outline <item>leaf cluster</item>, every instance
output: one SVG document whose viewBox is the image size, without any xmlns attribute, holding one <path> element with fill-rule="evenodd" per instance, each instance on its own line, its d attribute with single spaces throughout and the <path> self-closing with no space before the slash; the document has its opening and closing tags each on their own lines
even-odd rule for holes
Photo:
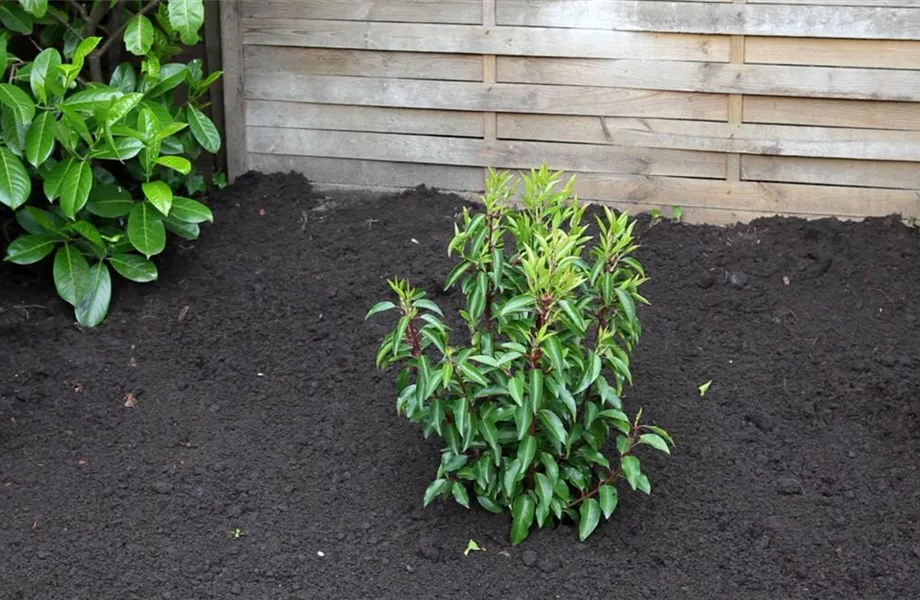
<svg viewBox="0 0 920 600">
<path fill-rule="evenodd" d="M 636 451 L 641 445 L 668 454 L 673 441 L 665 429 L 642 422 L 642 410 L 629 417 L 621 400 L 625 384 L 631 384 L 630 357 L 642 333 L 636 305 L 647 302 L 638 289 L 648 278 L 635 256 L 634 222 L 605 208 L 596 221 L 596 235 L 590 235 L 584 218 L 586 209 L 573 194 L 574 179 L 562 185 L 561 175 L 544 167 L 521 178 L 522 190 L 510 174 L 491 171 L 481 211 L 465 210 L 447 250 L 459 260 L 446 279 L 446 287 L 459 287 L 467 301 L 459 315 L 469 333 L 468 343 L 456 346 L 441 308 L 403 279 L 389 281 L 398 302 L 384 301 L 371 308 L 367 317 L 395 309 L 400 315 L 395 327 L 383 340 L 375 362 L 381 370 L 397 365 L 397 413 L 422 426 L 425 437 L 436 433 L 445 443 L 436 477 L 425 491 L 424 504 L 448 496 L 469 509 L 472 498 L 489 512 L 512 512 L 511 543 L 523 542 L 533 527 L 568 518 L 577 523 L 582 541 L 616 511 L 620 485 L 649 494 L 652 486 Z M 520 196 L 522 210 L 512 208 L 512 199 Z M 611 437 L 616 451 L 607 448 Z"/>
<path fill-rule="evenodd" d="M 50 3 L 44 0 L 0 0 L 0 108 L 0 203 L 11 210 L 24 233 L 9 243 L 4 260 L 25 266 L 53 255 L 53 275 L 58 294 L 73 307 L 79 324 L 92 327 L 104 320 L 111 300 L 110 268 L 129 280 L 142 283 L 157 280 L 158 272 L 152 258 L 164 251 L 168 233 L 194 241 L 199 235 L 199 224 L 214 220 L 210 209 L 199 201 L 179 194 L 181 186 L 191 189 L 196 176 L 192 163 L 202 152 L 216 153 L 222 142 L 214 123 L 205 114 L 208 90 L 222 73 L 205 74 L 200 61 L 169 62 L 185 45 L 198 43 L 204 16 L 203 0 Z M 117 63 L 123 49 L 134 56 Z"/>
</svg>

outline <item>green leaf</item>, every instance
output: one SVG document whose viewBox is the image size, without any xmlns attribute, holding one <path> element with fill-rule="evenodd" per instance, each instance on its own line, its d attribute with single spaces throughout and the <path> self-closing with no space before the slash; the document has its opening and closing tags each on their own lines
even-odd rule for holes
<svg viewBox="0 0 920 600">
<path fill-rule="evenodd" d="M 518 459 L 514 459 L 507 465 L 502 482 L 504 487 L 505 494 L 510 497 L 511 496 L 516 484 L 521 478 L 520 462 Z"/>
<path fill-rule="evenodd" d="M 15 85 L 6 83 L 0 83 L 0 103 L 12 110 L 17 122 L 24 125 L 30 123 L 35 113 L 35 105 L 29 95 Z"/>
<path fill-rule="evenodd" d="M 145 92 L 145 96 L 149 98 L 154 98 L 162 95 L 175 88 L 184 82 L 187 76 L 188 70 L 186 65 L 179 63 L 170 63 L 162 66 L 160 73 L 160 79 L 149 89 Z M 193 107 L 189 106 L 190 110 Z"/>
<path fill-rule="evenodd" d="M 520 373 L 509 379 L 508 384 L 508 390 L 514 401 L 520 408 L 524 405 L 524 395 L 523 397 L 524 382 Z"/>
<path fill-rule="evenodd" d="M 465 486 L 459 482 L 452 483 L 451 491 L 454 498 L 461 505 L 468 509 L 470 508 L 468 492 Z"/>
<path fill-rule="evenodd" d="M 661 428 L 656 426 L 650 425 L 645 425 L 644 428 L 649 430 L 659 435 L 663 438 L 672 446 L 676 445 L 675 444 L 673 439 L 668 432 Z"/>
<path fill-rule="evenodd" d="M 7 148 L 18 157 L 22 157 L 24 152 L 29 123 L 22 123 L 18 121 L 15 111 L 11 109 L 5 108 L 1 111 L 0 118 L 4 140 L 0 140 L 0 145 L 5 139 Z"/>
<path fill-rule="evenodd" d="M 704 383 L 698 387 L 699 392 L 701 397 L 703 397 L 708 391 L 712 383 L 712 380 L 711 380 Z"/>
<path fill-rule="evenodd" d="M 137 15 L 129 21 L 128 25 L 124 32 L 123 39 L 126 49 L 131 53 L 137 56 L 145 55 L 149 52 L 154 40 L 154 30 L 153 26 L 147 17 L 142 15 Z"/>
<path fill-rule="evenodd" d="M 478 428 L 491 448 L 493 453 L 493 459 L 498 467 L 500 463 L 501 449 L 498 438 L 498 433 L 495 422 L 491 419 L 485 418 L 478 422 Z"/>
<path fill-rule="evenodd" d="M 433 301 L 426 299 L 420 299 L 413 302 L 414 306 L 434 312 L 444 318 L 444 315 L 440 308 Z"/>
<path fill-rule="evenodd" d="M 639 478 L 641 474 L 640 462 L 638 458 L 629 454 L 628 456 L 622 457 L 621 464 L 622 471 L 633 490 L 637 488 Z"/>
<path fill-rule="evenodd" d="M 598 498 L 600 507 L 603 512 L 605 519 L 609 519 L 615 511 L 618 501 L 618 493 L 616 487 L 612 485 L 602 485 L 599 490 Z"/>
<path fill-rule="evenodd" d="M 26 205 L 15 213 L 16 219 L 20 226 L 30 234 L 43 235 L 56 232 L 63 228 L 64 222 L 58 216 L 47 211 Z"/>
<path fill-rule="evenodd" d="M 113 268 L 123 277 L 129 280 L 140 283 L 144 283 L 154 281 L 158 278 L 158 272 L 156 266 L 150 260 L 135 254 L 127 253 L 125 254 L 116 254 L 109 257 L 109 261 Z"/>
<path fill-rule="evenodd" d="M 86 208 L 94 215 L 107 218 L 116 218 L 128 215 L 131 211 L 135 204 L 129 192 L 117 185 L 100 183 L 96 181 L 90 193 Z"/>
<path fill-rule="evenodd" d="M 515 499 L 512 509 L 512 514 L 513 520 L 511 534 L 511 541 L 512 545 L 518 545 L 527 538 L 534 519 L 535 504 L 533 498 L 528 494 L 522 494 Z"/>
<path fill-rule="evenodd" d="M 616 288 L 615 292 L 620 302 L 621 306 L 627 317 L 629 323 L 634 323 L 636 320 L 636 308 L 633 300 L 622 288 Z"/>
<path fill-rule="evenodd" d="M 480 385 L 487 386 L 488 382 L 478 370 L 467 362 L 461 362 L 459 367 L 463 374 L 467 379 L 475 382 Z"/>
<path fill-rule="evenodd" d="M 194 86 L 196 93 L 202 93 L 206 90 L 223 75 L 223 71 L 215 71 L 210 74 L 199 83 Z"/>
<path fill-rule="evenodd" d="M 536 369 L 531 369 L 529 373 L 529 393 L 531 404 L 531 410 L 536 414 L 540 409 L 542 405 L 543 387 L 543 372 L 538 368 Z"/>
<path fill-rule="evenodd" d="M 597 500 L 593 498 L 588 498 L 582 502 L 579 513 L 579 537 L 580 541 L 585 541 L 596 528 L 599 522 L 601 513 L 601 509 Z"/>
<path fill-rule="evenodd" d="M 25 148 L 26 159 L 37 168 L 49 158 L 54 148 L 55 140 L 56 123 L 54 114 L 49 111 L 43 111 L 33 120 L 26 135 Z"/>
<path fill-rule="evenodd" d="M 176 156 L 162 156 L 156 159 L 156 163 L 174 170 L 184 175 L 190 174 L 192 167 L 190 161 L 182 157 Z"/>
<path fill-rule="evenodd" d="M 188 114 L 189 126 L 196 141 L 207 151 L 212 154 L 217 153 L 221 146 L 221 139 L 218 130 L 210 119 L 198 109 L 193 106 L 188 106 Z"/>
<path fill-rule="evenodd" d="M 650 482 L 647 476 L 643 472 L 639 477 L 637 481 L 636 489 L 648 495 L 651 493 L 651 487 Z"/>
<path fill-rule="evenodd" d="M 139 105 L 144 96 L 139 93 L 127 93 L 116 99 L 111 104 L 106 115 L 106 126 L 110 128 L 117 124 L 121 121 Z"/>
<path fill-rule="evenodd" d="M 505 303 L 499 312 L 497 317 L 502 318 L 508 315 L 516 312 L 520 312 L 532 309 L 535 303 L 533 295 L 522 295 L 514 298 Z"/>
<path fill-rule="evenodd" d="M 541 421 L 555 440 L 564 446 L 567 434 L 564 425 L 557 415 L 548 410 L 543 409 L 539 414 Z"/>
<path fill-rule="evenodd" d="M 30 196 L 32 187 L 29 175 L 22 163 L 8 148 L 0 146 L 0 202 L 14 211 L 26 202 Z"/>
<path fill-rule="evenodd" d="M 102 38 L 97 36 L 90 36 L 81 40 L 74 52 L 72 59 L 73 64 L 80 67 L 82 69 L 85 57 L 89 55 L 98 45 Z"/>
<path fill-rule="evenodd" d="M 47 48 L 36 56 L 32 64 L 32 68 L 29 74 L 30 86 L 34 96 L 38 98 L 42 103 L 46 103 L 48 99 L 49 84 L 48 79 L 51 78 L 51 91 L 62 92 L 60 84 L 56 85 L 54 83 L 59 75 L 58 67 L 62 64 L 61 58 L 59 52 L 54 48 Z"/>
<path fill-rule="evenodd" d="M 11 242 L 7 248 L 7 254 L 4 260 L 21 265 L 27 265 L 36 263 L 44 258 L 53 251 L 54 247 L 60 240 L 55 237 L 44 234 L 36 234 L 34 235 L 23 235 Z"/>
<path fill-rule="evenodd" d="M 555 390 L 557 396 L 565 406 L 568 411 L 572 421 L 574 422 L 577 417 L 577 406 L 574 398 L 566 387 L 564 380 L 558 383 Z"/>
<path fill-rule="evenodd" d="M 529 432 L 533 419 L 533 412 L 526 406 L 520 406 L 515 409 L 514 416 L 516 425 L 517 437 L 518 439 L 522 439 Z"/>
<path fill-rule="evenodd" d="M 60 189 L 61 207 L 63 214 L 72 220 L 76 218 L 76 214 L 85 206 L 92 188 L 93 183 L 92 170 L 89 164 L 80 160 L 70 159 L 68 168 L 61 181 Z M 66 165 L 69 163 L 61 163 Z"/>
<path fill-rule="evenodd" d="M 666 441 L 659 435 L 652 433 L 642 434 L 639 439 L 639 443 L 651 446 L 656 449 L 666 453 L 670 455 L 670 450 Z"/>
<path fill-rule="evenodd" d="M 520 469 L 522 472 L 528 469 L 531 465 L 536 454 L 537 447 L 538 445 L 536 437 L 532 435 L 527 435 L 521 442 L 518 448 L 517 458 L 520 462 Z"/>
<path fill-rule="evenodd" d="M 125 161 L 135 157 L 145 148 L 144 142 L 132 137 L 120 137 L 112 139 L 112 143 L 108 143 L 92 153 L 92 157 L 106 160 L 112 160 Z"/>
<path fill-rule="evenodd" d="M 127 231 L 129 240 L 136 250 L 148 258 L 161 252 L 165 247 L 165 228 L 161 216 L 149 203 L 142 202 L 135 205 L 129 214 Z"/>
<path fill-rule="evenodd" d="M 65 244 L 56 252 L 53 268 L 53 276 L 56 288 L 60 297 L 70 304 L 75 307 L 82 301 L 89 287 L 90 279 L 90 268 L 85 258 L 76 247 L 70 244 Z"/>
<path fill-rule="evenodd" d="M 580 313 L 573 307 L 570 301 L 566 300 L 561 300 L 559 304 L 565 314 L 577 329 L 579 333 L 584 333 L 586 329 L 586 324 Z"/>
<path fill-rule="evenodd" d="M 60 106 L 67 108 L 73 111 L 91 114 L 101 111 L 107 110 L 114 100 L 125 96 L 121 91 L 107 86 L 96 86 L 79 91 L 68 97 Z"/>
<path fill-rule="evenodd" d="M 169 185 L 162 181 L 142 183 L 142 191 L 149 202 L 161 213 L 165 216 L 168 216 L 173 202 L 173 193 Z"/>
<path fill-rule="evenodd" d="M 92 223 L 82 220 L 74 223 L 70 224 L 70 228 L 75 231 L 90 244 L 94 253 L 100 258 L 105 257 L 105 244 L 97 228 Z"/>
<path fill-rule="evenodd" d="M 111 279 L 109 271 L 104 262 L 101 261 L 90 267 L 88 283 L 85 296 L 76 307 L 75 313 L 78 323 L 84 327 L 95 327 L 104 320 L 109 308 L 111 296 Z"/>
<path fill-rule="evenodd" d="M 174 30 L 179 33 L 183 44 L 188 45 L 196 45 L 200 39 L 198 33 L 204 22 L 204 8 L 202 0 L 169 0 L 168 7 L 168 15 L 169 23 Z"/>
<path fill-rule="evenodd" d="M 538 515 L 538 525 L 542 525 L 541 521 L 545 518 L 553 498 L 553 487 L 548 477 L 542 473 L 535 473 L 536 494 L 539 500 Z M 540 514 L 543 514 L 543 519 L 540 519 Z"/>
<path fill-rule="evenodd" d="M 48 0 L 19 0 L 23 8 L 29 13 L 38 18 L 43 18 L 48 9 Z"/>
<path fill-rule="evenodd" d="M 8 29 L 26 35 L 32 34 L 33 18 L 14 3 L 10 2 L 4 2 L 0 4 L 0 22 Z"/>
<path fill-rule="evenodd" d="M 447 491 L 451 484 L 447 479 L 435 479 L 427 488 L 424 495 L 423 506 L 427 506 L 438 496 Z"/>
<path fill-rule="evenodd" d="M 127 94 L 135 91 L 137 83 L 137 77 L 133 66 L 129 63 L 121 63 L 114 71 L 109 85 L 118 89 Z"/>
<path fill-rule="evenodd" d="M 174 122 L 167 125 L 155 134 L 155 140 L 159 141 L 163 141 L 188 127 L 186 123 Z"/>
<path fill-rule="evenodd" d="M 565 364 L 563 358 L 563 353 L 561 344 L 557 335 L 552 335 L 544 341 L 544 347 L 551 361 L 554 371 L 560 374 L 563 374 L 565 370 Z"/>
<path fill-rule="evenodd" d="M 491 499 L 485 496 L 481 495 L 477 495 L 477 500 L 480 505 L 485 509 L 490 512 L 496 514 L 500 514 L 504 512 L 501 506 Z"/>
<path fill-rule="evenodd" d="M 388 301 L 384 301 L 376 304 L 370 309 L 365 318 L 365 320 L 378 313 L 390 310 L 396 308 L 396 305 L 392 302 Z"/>
<path fill-rule="evenodd" d="M 4 79 L 8 63 L 8 52 L 7 48 L 9 40 L 9 35 L 5 33 L 0 33 L 0 79 Z"/>
<path fill-rule="evenodd" d="M 587 366 L 582 379 L 578 387 L 574 393 L 579 394 L 588 388 L 598 377 L 600 373 L 602 365 L 600 356 L 591 352 L 590 355 L 590 362 Z"/>
</svg>

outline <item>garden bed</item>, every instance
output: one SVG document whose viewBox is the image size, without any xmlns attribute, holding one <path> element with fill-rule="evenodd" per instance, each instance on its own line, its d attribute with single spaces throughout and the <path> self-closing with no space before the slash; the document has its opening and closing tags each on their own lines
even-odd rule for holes
<svg viewBox="0 0 920 600">
<path fill-rule="evenodd" d="M 437 466 L 437 444 L 395 415 L 393 374 L 374 371 L 374 355 L 390 319 L 362 320 L 372 303 L 390 297 L 385 278 L 398 274 L 425 288 L 445 308 L 458 309 L 459 294 L 439 291 L 452 263 L 445 250 L 463 200 L 423 190 L 371 201 L 318 195 L 299 176 L 248 176 L 212 199 L 216 222 L 195 242 L 170 247 L 156 285 L 117 283 L 110 318 L 95 330 L 79 331 L 45 275 L 6 265 L 0 268 L 0 593 L 1 598 L 524 598 L 920 598 L 920 377 L 916 294 L 920 288 L 920 235 L 891 217 L 858 223 L 769 219 L 729 229 L 643 222 L 640 256 L 653 279 L 642 289 L 653 305 L 642 309 L 645 331 L 634 365 L 636 383 L 624 400 L 673 433 L 677 445 L 671 458 L 647 453 L 653 494 L 623 493 L 616 515 L 583 544 L 572 527 L 536 531 L 519 547 L 508 544 L 510 518 L 440 503 L 421 509 L 421 497 Z M 462 554 L 471 538 L 487 551 Z M 703 398 L 696 386 L 714 381 Z"/>
</svg>

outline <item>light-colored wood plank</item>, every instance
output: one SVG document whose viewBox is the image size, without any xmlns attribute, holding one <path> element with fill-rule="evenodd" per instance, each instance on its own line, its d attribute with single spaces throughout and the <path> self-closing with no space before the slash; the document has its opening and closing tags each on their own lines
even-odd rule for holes
<svg viewBox="0 0 920 600">
<path fill-rule="evenodd" d="M 416 134 L 482 138 L 484 134 L 482 114 L 477 112 L 448 111 L 302 103 L 250 100 L 247 103 L 247 124 L 253 126 L 288 128 Z"/>
<path fill-rule="evenodd" d="M 423 185 L 449 190 L 476 190 L 484 187 L 481 168 L 384 161 L 372 161 L 253 153 L 250 158 L 253 169 L 264 173 L 287 172 L 293 171 L 304 174 L 310 181 L 320 184 L 329 183 L 368 187 L 378 187 L 407 188 Z"/>
<path fill-rule="evenodd" d="M 856 100 L 830 100 L 803 98 L 760 97 L 749 96 L 744 99 L 744 109 L 745 121 L 749 123 L 808 125 L 818 126 L 920 131 L 920 103 L 888 102 L 876 102 Z"/>
<path fill-rule="evenodd" d="M 833 6 L 872 7 L 920 8 L 920 0 L 746 0 L 752 4 L 775 4 L 780 3 L 784 5 L 810 5 Z"/>
<path fill-rule="evenodd" d="M 682 207 L 713 208 L 738 211 L 754 211 L 769 215 L 820 215 L 862 218 L 868 216 L 886 216 L 892 214 L 901 214 L 905 217 L 920 216 L 920 201 L 913 190 L 875 189 L 826 185 L 805 185 L 741 181 L 737 182 L 671 177 L 648 177 L 644 176 L 589 173 L 576 173 L 576 190 L 580 197 L 591 199 L 624 201 L 665 206 L 677 205 Z"/>
<path fill-rule="evenodd" d="M 846 39 L 832 40 L 809 38 L 777 38 L 751 37 L 746 40 L 746 51 L 745 62 L 782 65 L 800 65 L 877 68 L 894 69 L 920 69 L 920 42 L 914 41 L 868 40 L 852 40 Z"/>
<path fill-rule="evenodd" d="M 481 20 L 481 0 L 243 0 L 244 17 L 287 19 L 300 19 L 304 18 L 338 20 L 409 22 L 466 24 L 479 24 Z"/>
<path fill-rule="evenodd" d="M 597 0 L 503 0 L 498 7 L 497 24 L 536 27 L 563 27 L 583 29 L 604 29 L 628 31 L 773 36 L 848 38 L 859 39 L 920 39 L 920 13 L 914 9 L 877 7 L 821 6 L 801 6 L 793 8 L 776 4 L 729 5 L 725 4 L 652 1 Z"/>
<path fill-rule="evenodd" d="M 493 27 L 466 25 L 405 24 L 370 22 L 275 19 L 243 19 L 244 44 L 251 45 L 295 46 L 421 52 L 543 56 L 567 55 L 591 58 L 643 58 L 667 60 L 724 62 L 728 60 L 729 42 L 726 37 L 712 36 L 602 31 L 578 31 L 563 29 L 516 27 Z"/>
<path fill-rule="evenodd" d="M 917 71 L 788 66 L 624 60 L 511 57 L 498 57 L 499 82 L 563 85 L 585 85 L 698 92 L 838 98 L 867 98 L 877 100 L 920 101 L 920 78 Z"/>
<path fill-rule="evenodd" d="M 920 169 L 916 163 L 898 162 L 865 161 L 811 158 L 796 158 L 748 155 L 742 158 L 742 176 L 745 180 L 868 187 L 914 190 L 916 202 L 920 207 Z"/>
<path fill-rule="evenodd" d="M 566 86 L 553 86 L 434 81 L 264 73 L 249 71 L 246 78 L 248 99 L 433 109 L 558 114 L 645 117 L 722 121 L 727 120 L 727 101 L 724 95 Z"/>
<path fill-rule="evenodd" d="M 630 147 L 600 146 L 527 142 L 369 133 L 357 133 L 259 127 L 248 127 L 248 151 L 263 154 L 281 154 L 422 163 L 503 168 L 528 169 L 545 161 L 558 169 L 584 169 L 594 171 L 719 178 L 725 174 L 724 154 Z"/>
<path fill-rule="evenodd" d="M 500 114 L 498 120 L 498 136 L 502 139 L 548 141 L 595 144 L 609 144 L 730 153 L 839 158 L 887 161 L 920 161 L 920 136 L 915 132 L 859 129 L 723 123 L 653 119 L 612 118 L 550 115 Z M 919 173 L 920 165 L 914 165 Z"/>
<path fill-rule="evenodd" d="M 227 170 L 228 180 L 232 182 L 237 177 L 248 171 L 246 145 L 245 103 L 245 87 L 242 32 L 241 27 L 241 0 L 228 0 L 220 4 L 221 37 L 223 80 L 225 127 L 223 144 L 226 148 L 227 156 Z"/>
<path fill-rule="evenodd" d="M 471 55 L 398 52 L 266 46 L 245 46 L 245 63 L 247 71 L 266 73 L 318 75 L 338 75 L 416 79 L 431 79 L 461 81 L 483 81 L 483 65 L 481 57 Z"/>
<path fill-rule="evenodd" d="M 221 32 L 220 7 L 218 3 L 205 5 L 204 37 L 205 53 L 205 67 L 207 74 L 222 70 L 221 57 Z M 220 132 L 224 132 L 226 128 L 226 119 L 224 114 L 223 93 L 223 82 L 220 78 L 208 89 L 207 96 L 210 102 L 208 109 L 213 122 Z M 227 147 L 223 143 L 220 151 L 215 155 L 213 165 L 217 171 L 227 172 Z M 116 43 L 109 50 L 110 64 L 119 64 L 121 52 Z"/>
</svg>

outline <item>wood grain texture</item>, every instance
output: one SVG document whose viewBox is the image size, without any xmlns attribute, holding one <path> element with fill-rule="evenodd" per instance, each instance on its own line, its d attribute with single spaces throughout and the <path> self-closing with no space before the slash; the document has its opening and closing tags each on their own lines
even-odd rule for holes
<svg viewBox="0 0 920 600">
<path fill-rule="evenodd" d="M 729 55 L 729 40 L 716 36 L 641 33 L 610 31 L 577 31 L 566 29 L 538 29 L 523 27 L 490 27 L 484 26 L 313 20 L 305 19 L 243 19 L 244 44 L 251 45 L 294 46 L 420 52 L 455 53 L 536 56 L 557 56 L 561 54 L 591 58 L 642 58 L 668 60 L 725 62 Z"/>
<path fill-rule="evenodd" d="M 840 6 L 804 6 L 792 7 L 779 4 L 753 4 L 738 5 L 655 1 L 595 0 L 503 0 L 498 6 L 497 24 L 536 27 L 564 27 L 582 29 L 605 29 L 625 31 L 739 35 L 920 40 L 920 11 L 908 8 Z"/>
<path fill-rule="evenodd" d="M 550 115 L 502 114 L 498 118 L 498 137 L 502 139 L 533 140 L 592 144 L 609 144 L 731 153 L 813 157 L 825 157 L 888 161 L 920 161 L 920 136 L 917 132 L 856 129 L 829 127 L 809 127 L 740 123 L 718 123 L 661 119 L 613 118 Z M 920 164 L 914 167 L 920 173 Z"/>
<path fill-rule="evenodd" d="M 463 24 L 480 24 L 482 15 L 481 8 L 481 0 L 243 0 L 243 15 L 247 17 L 285 19 L 300 19 L 305 18 L 335 20 L 410 22 Z"/>
<path fill-rule="evenodd" d="M 422 81 L 398 79 L 281 74 L 249 71 L 246 77 L 246 96 L 251 99 L 354 105 L 496 112 L 529 112 L 533 113 L 671 118 L 721 121 L 727 119 L 727 103 L 724 95 L 566 86 L 551 86 L 438 81 Z"/>
<path fill-rule="evenodd" d="M 846 160 L 818 158 L 798 158 L 763 156 L 743 156 L 741 166 L 743 179 L 768 182 L 783 182 L 850 186 L 857 187 L 920 190 L 920 169 L 916 163 Z M 920 207 L 920 195 L 916 195 L 916 202 Z"/>
<path fill-rule="evenodd" d="M 920 103 L 892 102 L 878 102 L 854 100 L 830 100 L 803 98 L 758 97 L 751 96 L 744 99 L 745 122 L 752 123 L 785 124 L 915 131 L 920 131 Z"/>
<path fill-rule="evenodd" d="M 224 112 L 225 120 L 224 143 L 227 154 L 227 170 L 228 180 L 232 182 L 236 177 L 248 172 L 245 115 L 245 86 L 242 31 L 241 30 L 241 0 L 228 0 L 220 4 L 221 36 L 221 55 L 223 72 Z"/>
<path fill-rule="evenodd" d="M 913 102 L 920 101 L 920 78 L 918 71 L 816 67 L 625 60 L 513 57 L 505 56 L 498 59 L 499 82 L 562 85 L 585 85 L 715 93 L 837 98 L 858 98 Z"/>
<path fill-rule="evenodd" d="M 653 149 L 634 147 L 594 146 L 551 143 L 403 135 L 375 133 L 360 133 L 262 127 L 249 127 L 247 132 L 248 150 L 255 153 L 314 156 L 369 160 L 378 160 L 468 166 L 527 169 L 546 161 L 557 169 L 583 169 L 592 171 L 719 178 L 723 176 L 725 168 L 724 154 Z"/>
<path fill-rule="evenodd" d="M 750 37 L 746 40 L 745 62 L 766 64 L 785 65 L 852 67 L 891 69 L 899 69 L 920 67 L 920 42 L 913 41 L 865 40 L 833 40 L 809 38 L 776 38 Z"/>
</svg>

